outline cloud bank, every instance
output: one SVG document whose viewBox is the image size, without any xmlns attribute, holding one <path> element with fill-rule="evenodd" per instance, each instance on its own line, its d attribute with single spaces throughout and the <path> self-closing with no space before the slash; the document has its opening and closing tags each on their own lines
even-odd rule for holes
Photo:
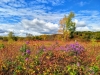
<svg viewBox="0 0 100 75">
<path fill-rule="evenodd" d="M 61 10 L 56 11 L 52 11 L 53 7 L 57 7 L 58 6 L 63 5 L 63 3 L 67 0 L 1 0 L 0 3 L 0 36 L 3 35 L 7 35 L 9 31 L 12 31 L 16 34 L 14 35 L 21 36 L 25 36 L 27 32 L 28 33 L 35 35 L 46 34 L 56 34 L 59 28 L 59 23 L 60 19 L 61 19 L 65 16 L 63 15 L 67 15 L 70 13 L 67 11 L 65 11 L 61 9 Z M 76 24 L 76 31 L 99 31 L 100 29 L 100 12 L 95 10 L 81 10 L 77 12 L 75 12 L 75 18 L 73 20 Z M 81 6 L 83 6 L 88 3 L 85 2 L 81 2 L 79 3 L 75 3 Z"/>
</svg>

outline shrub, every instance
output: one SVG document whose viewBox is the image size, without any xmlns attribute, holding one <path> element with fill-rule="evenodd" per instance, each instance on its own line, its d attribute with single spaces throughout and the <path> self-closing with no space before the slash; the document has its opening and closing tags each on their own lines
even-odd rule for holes
<svg viewBox="0 0 100 75">
<path fill-rule="evenodd" d="M 3 49 L 4 48 L 4 44 L 0 44 L 0 49 Z"/>
</svg>

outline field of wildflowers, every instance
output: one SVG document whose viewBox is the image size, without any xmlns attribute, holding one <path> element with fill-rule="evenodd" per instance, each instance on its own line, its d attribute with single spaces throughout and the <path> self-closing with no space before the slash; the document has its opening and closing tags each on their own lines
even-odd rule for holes
<svg viewBox="0 0 100 75">
<path fill-rule="evenodd" d="M 0 75 L 100 75 L 100 43 L 98 42 L 93 41 L 89 42 L 71 42 L 73 41 L 68 42 L 52 41 L 32 41 L 14 42 L 2 42 L 1 40 L 0 45 Z"/>
</svg>

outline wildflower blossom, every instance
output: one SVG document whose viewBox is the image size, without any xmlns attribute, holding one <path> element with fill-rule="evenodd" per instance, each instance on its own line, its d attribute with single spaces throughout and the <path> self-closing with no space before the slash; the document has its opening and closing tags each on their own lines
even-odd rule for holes
<svg viewBox="0 0 100 75">
<path fill-rule="evenodd" d="M 27 54 L 30 54 L 31 52 L 28 48 L 26 51 Z"/>
<path fill-rule="evenodd" d="M 28 58 L 24 59 L 27 61 L 30 59 Z"/>
<path fill-rule="evenodd" d="M 26 44 L 29 44 L 29 41 L 26 41 Z"/>
<path fill-rule="evenodd" d="M 67 46 L 66 47 L 66 51 L 72 51 L 76 53 L 77 54 L 81 53 L 84 49 L 84 47 L 77 43 L 73 44 L 71 44 Z"/>
</svg>

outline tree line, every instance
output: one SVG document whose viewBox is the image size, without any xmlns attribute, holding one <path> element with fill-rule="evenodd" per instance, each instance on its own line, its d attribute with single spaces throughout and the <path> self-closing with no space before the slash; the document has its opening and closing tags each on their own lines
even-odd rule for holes
<svg viewBox="0 0 100 75">
<path fill-rule="evenodd" d="M 26 37 L 22 37 L 16 36 L 13 34 L 15 33 L 9 32 L 8 36 L 0 36 L 0 40 L 7 41 L 20 41 L 31 40 L 35 41 L 36 40 L 49 41 L 55 41 L 53 40 L 57 41 L 55 40 L 61 41 L 65 41 L 64 39 L 65 39 L 63 34 L 57 34 L 47 35 L 45 34 L 37 36 L 34 36 L 30 34 L 27 34 Z M 66 41 L 68 41 L 69 40 L 73 40 L 86 41 L 90 41 L 92 39 L 96 39 L 94 40 L 100 41 L 100 31 L 96 32 L 89 31 L 85 31 L 79 32 L 81 31 L 75 31 L 73 35 L 75 37 L 71 38 L 70 37 L 68 38 L 67 36 Z"/>
</svg>

